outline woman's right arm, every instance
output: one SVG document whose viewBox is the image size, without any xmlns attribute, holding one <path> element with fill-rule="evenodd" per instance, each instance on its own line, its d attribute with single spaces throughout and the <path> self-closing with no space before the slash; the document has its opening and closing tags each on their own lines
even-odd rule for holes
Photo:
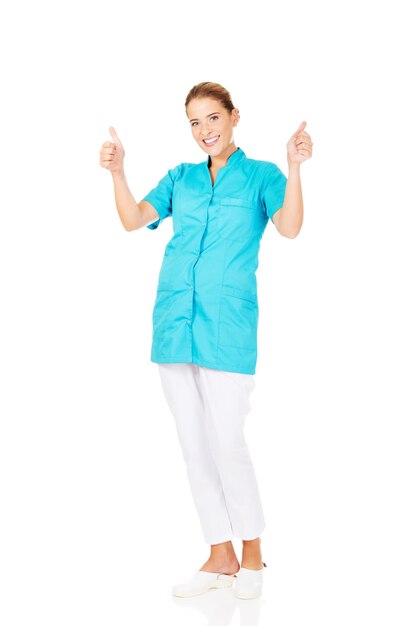
<svg viewBox="0 0 417 626">
<path fill-rule="evenodd" d="M 145 200 L 141 200 L 138 204 L 129 189 L 126 177 L 123 169 L 119 171 L 113 171 L 112 175 L 114 186 L 114 192 L 117 210 L 121 221 L 124 227 L 128 231 L 136 230 L 143 227 L 153 222 L 159 218 L 159 215 L 154 207 Z"/>
<path fill-rule="evenodd" d="M 114 187 L 114 192 L 117 210 L 121 221 L 124 227 L 128 231 L 136 230 L 143 227 L 153 222 L 160 217 L 154 207 L 148 202 L 144 200 L 137 203 L 128 186 L 123 166 L 125 151 L 113 127 L 110 127 L 110 132 L 115 142 L 105 142 L 100 152 L 100 165 L 105 168 L 111 171 Z"/>
</svg>

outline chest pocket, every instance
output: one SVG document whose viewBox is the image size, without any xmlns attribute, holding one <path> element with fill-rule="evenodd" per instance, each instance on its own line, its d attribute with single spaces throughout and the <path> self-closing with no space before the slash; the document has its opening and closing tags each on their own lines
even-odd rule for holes
<svg viewBox="0 0 417 626">
<path fill-rule="evenodd" d="M 259 237 L 262 230 L 262 219 L 259 210 L 256 205 L 251 204 L 243 199 L 231 197 L 227 197 L 220 200 L 218 209 L 217 228 L 218 234 L 221 238 L 245 242 Z"/>
</svg>

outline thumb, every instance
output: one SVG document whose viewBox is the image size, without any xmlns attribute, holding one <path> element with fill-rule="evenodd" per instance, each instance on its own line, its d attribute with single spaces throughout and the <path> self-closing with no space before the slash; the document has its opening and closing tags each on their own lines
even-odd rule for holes
<svg viewBox="0 0 417 626">
<path fill-rule="evenodd" d="M 292 137 L 295 138 L 299 132 L 301 132 L 305 127 L 307 123 L 306 121 L 302 121 L 302 122 L 298 128 L 295 132 Z"/>
<path fill-rule="evenodd" d="M 114 141 L 118 143 L 121 143 L 114 128 L 114 127 L 110 126 L 109 129 L 111 135 Z"/>
</svg>

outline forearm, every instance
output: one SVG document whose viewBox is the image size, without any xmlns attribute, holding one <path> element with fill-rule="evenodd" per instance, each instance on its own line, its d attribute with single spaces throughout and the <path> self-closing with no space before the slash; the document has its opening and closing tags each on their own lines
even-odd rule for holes
<svg viewBox="0 0 417 626">
<path fill-rule="evenodd" d="M 114 185 L 114 192 L 117 210 L 121 221 L 125 229 L 130 231 L 140 227 L 141 219 L 141 215 L 140 210 L 136 201 L 129 189 L 124 170 L 112 172 L 112 177 Z"/>
<path fill-rule="evenodd" d="M 279 233 L 286 237 L 293 238 L 297 236 L 301 228 L 303 221 L 303 203 L 300 172 L 300 164 L 293 164 L 289 166 L 289 171 L 287 179 L 285 196 L 283 205 L 279 211 Z"/>
</svg>

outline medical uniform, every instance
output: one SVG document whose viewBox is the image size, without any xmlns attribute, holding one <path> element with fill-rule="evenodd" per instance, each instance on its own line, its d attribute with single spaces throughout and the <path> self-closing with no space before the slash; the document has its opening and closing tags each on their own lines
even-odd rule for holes
<svg viewBox="0 0 417 626">
<path fill-rule="evenodd" d="M 153 313 L 153 332 L 151 361 L 158 363 L 162 387 L 170 410 L 174 417 L 191 490 L 206 542 L 216 544 L 231 540 L 233 536 L 248 540 L 258 538 L 266 525 L 255 473 L 244 434 L 245 419 L 250 410 L 249 397 L 255 385 L 258 314 L 256 273 L 260 241 L 268 221 L 283 204 L 287 179 L 280 169 L 272 162 L 249 159 L 240 147 L 229 156 L 225 166 L 218 170 L 214 186 L 209 171 L 210 157 L 201 164 L 182 163 L 171 169 L 144 198 L 154 206 L 160 218 L 147 227 L 155 230 L 166 217 L 172 216 L 174 232 L 166 247 L 161 267 Z"/>
<path fill-rule="evenodd" d="M 209 173 L 210 156 L 200 164 L 182 163 L 171 169 L 144 198 L 158 211 L 159 219 L 147 226 L 155 230 L 166 217 L 173 216 L 173 235 L 166 247 L 161 267 L 153 312 L 153 335 L 150 361 L 161 363 L 188 362 L 216 369 L 251 374 L 256 372 L 257 348 L 258 308 L 256 274 L 260 242 L 268 221 L 283 204 L 287 179 L 275 163 L 247 158 L 240 146 L 228 159 L 227 164 L 218 171 L 214 186 Z"/>
</svg>

